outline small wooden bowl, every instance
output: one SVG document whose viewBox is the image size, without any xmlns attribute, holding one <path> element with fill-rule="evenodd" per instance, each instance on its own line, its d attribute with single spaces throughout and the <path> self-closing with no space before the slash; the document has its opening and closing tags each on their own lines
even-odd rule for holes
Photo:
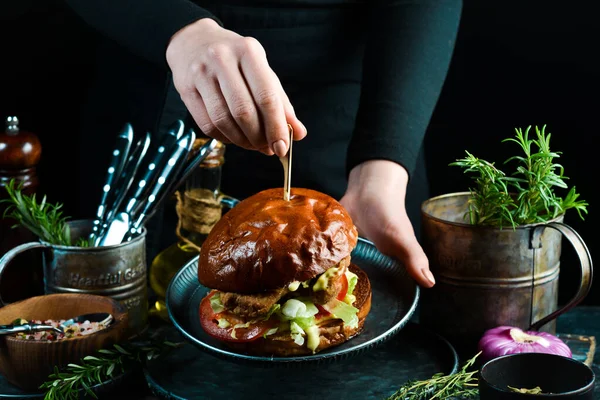
<svg viewBox="0 0 600 400">
<path fill-rule="evenodd" d="M 34 297 L 10 304 L 0 309 L 0 325 L 11 324 L 15 319 L 20 318 L 27 320 L 67 319 L 88 313 L 107 312 L 112 314 L 114 320 L 108 327 L 93 334 L 50 342 L 18 339 L 11 335 L 0 336 L 0 373 L 5 376 L 8 381 L 26 391 L 39 391 L 39 387 L 43 382 L 47 381 L 55 366 L 63 367 L 70 363 L 80 363 L 82 358 L 89 355 L 94 355 L 99 349 L 109 347 L 126 339 L 128 322 L 127 311 L 119 302 L 109 297 L 85 294 L 68 294 L 52 294 Z"/>
</svg>

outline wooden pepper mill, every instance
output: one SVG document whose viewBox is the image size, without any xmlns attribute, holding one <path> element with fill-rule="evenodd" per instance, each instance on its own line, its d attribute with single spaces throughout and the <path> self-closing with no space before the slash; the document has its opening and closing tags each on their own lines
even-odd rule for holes
<svg viewBox="0 0 600 400">
<path fill-rule="evenodd" d="M 6 132 L 0 132 L 0 200 L 8 198 L 5 187 L 11 179 L 15 179 L 16 187 L 22 183 L 22 193 L 30 195 L 36 192 L 38 185 L 38 180 L 36 169 L 41 157 L 41 143 L 36 134 L 20 130 L 18 117 L 10 116 L 6 120 Z M 40 255 L 33 251 L 19 256 L 6 268 L 0 287 L 0 291 L 8 303 L 43 293 L 43 281 Z M 0 257 L 4 255 L 7 251 L 23 243 L 38 240 L 30 231 L 23 227 L 12 228 L 17 222 L 13 219 L 3 217 L 7 205 L 0 202 Z"/>
</svg>

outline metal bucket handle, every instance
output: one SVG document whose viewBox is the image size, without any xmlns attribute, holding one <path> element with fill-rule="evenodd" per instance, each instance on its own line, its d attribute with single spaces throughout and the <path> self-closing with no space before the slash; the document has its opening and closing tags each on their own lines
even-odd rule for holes
<svg viewBox="0 0 600 400">
<path fill-rule="evenodd" d="M 15 247 L 4 254 L 0 260 L 0 281 L 1 283 L 3 273 L 5 269 L 14 258 L 21 253 L 32 249 L 39 248 L 44 248 L 49 247 L 41 242 L 28 242 Z M 2 299 L 1 292 L 0 295 L 0 307 L 7 305 Z"/>
<path fill-rule="evenodd" d="M 540 225 L 534 228 L 532 232 L 531 243 L 532 248 L 536 249 L 541 247 L 541 235 L 546 227 L 552 228 L 558 231 L 568 240 L 575 250 L 580 261 L 581 273 L 581 279 L 579 289 L 573 298 L 565 305 L 547 316 L 532 324 L 528 330 L 537 330 L 547 323 L 573 308 L 585 298 L 589 292 L 591 288 L 593 277 L 593 267 L 591 255 L 586 245 L 578 233 L 570 226 L 560 222 L 551 222 L 551 223 Z"/>
</svg>

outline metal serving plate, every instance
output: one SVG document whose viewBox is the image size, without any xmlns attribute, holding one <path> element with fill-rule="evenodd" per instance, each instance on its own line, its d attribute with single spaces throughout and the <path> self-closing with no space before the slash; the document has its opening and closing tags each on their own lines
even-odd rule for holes
<svg viewBox="0 0 600 400">
<path fill-rule="evenodd" d="M 201 327 L 199 319 L 199 306 L 202 299 L 210 290 L 198 283 L 197 272 L 198 256 L 184 266 L 172 280 L 167 290 L 166 301 L 169 316 L 174 325 L 183 335 L 189 341 L 200 349 L 220 358 L 228 359 L 232 361 L 272 367 L 281 367 L 338 361 L 365 352 L 389 340 L 405 326 L 415 311 L 419 297 L 419 288 L 403 266 L 391 258 L 380 253 L 371 242 L 359 237 L 358 243 L 351 255 L 352 261 L 366 272 L 370 279 L 373 293 L 371 311 L 367 317 L 362 332 L 357 336 L 338 346 L 327 349 L 314 355 L 287 357 L 264 357 L 248 355 L 228 348 L 225 344 L 208 335 Z"/>
</svg>

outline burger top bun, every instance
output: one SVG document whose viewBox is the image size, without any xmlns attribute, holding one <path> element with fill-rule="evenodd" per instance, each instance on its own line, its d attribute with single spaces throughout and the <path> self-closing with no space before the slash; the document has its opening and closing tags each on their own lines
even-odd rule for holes
<svg viewBox="0 0 600 400">
<path fill-rule="evenodd" d="M 260 192 L 242 201 L 224 215 L 215 225 L 202 245 L 198 265 L 198 277 L 201 284 L 209 288 L 227 292 L 254 294 L 283 287 L 294 281 L 304 281 L 321 274 L 350 254 L 357 243 L 358 232 L 345 208 L 338 201 L 323 193 L 305 188 L 291 188 L 290 202 L 283 199 L 283 188 L 276 188 Z"/>
</svg>

